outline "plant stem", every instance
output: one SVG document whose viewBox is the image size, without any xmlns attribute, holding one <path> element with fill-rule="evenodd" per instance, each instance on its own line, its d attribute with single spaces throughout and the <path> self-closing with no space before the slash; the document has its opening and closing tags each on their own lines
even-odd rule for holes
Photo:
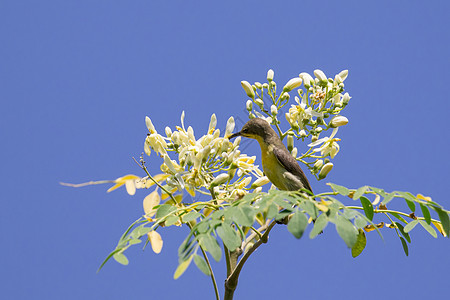
<svg viewBox="0 0 450 300">
<path fill-rule="evenodd" d="M 224 300 L 233 300 L 234 293 L 238 283 L 238 278 L 243 267 L 246 261 L 253 252 L 262 244 L 267 242 L 269 233 L 276 223 L 275 219 L 270 224 L 262 236 L 262 238 L 255 243 L 244 255 L 236 266 L 236 267 L 228 277 L 225 282 L 225 293 Z"/>
</svg>

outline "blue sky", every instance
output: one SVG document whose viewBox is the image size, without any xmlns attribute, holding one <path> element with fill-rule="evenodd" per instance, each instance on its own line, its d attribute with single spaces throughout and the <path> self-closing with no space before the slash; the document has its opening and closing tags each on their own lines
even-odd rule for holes
<svg viewBox="0 0 450 300">
<path fill-rule="evenodd" d="M 264 81 L 268 68 L 274 69 L 276 81 L 281 84 L 301 73 L 321 69 L 330 76 L 348 68 L 346 89 L 353 98 L 345 111 L 350 123 L 339 132 L 341 151 L 335 161 L 335 168 L 326 181 L 312 182 L 314 191 L 325 191 L 327 181 L 352 187 L 367 185 L 428 195 L 449 209 L 450 203 L 447 191 L 450 165 L 447 155 L 449 147 L 448 95 L 450 42 L 449 5 L 447 1 L 230 1 L 221 4 L 210 1 L 37 1 L 0 1 L 0 94 L 2 113 L 0 120 L 1 154 L 2 159 L 0 227 L 2 238 L 0 250 L 0 285 L 4 299 L 134 299 L 143 298 L 172 299 L 213 299 L 209 278 L 192 266 L 177 282 L 172 279 L 177 263 L 177 249 L 188 230 L 168 228 L 162 232 L 165 244 L 161 254 L 133 249 L 129 251 L 130 265 L 125 267 L 111 261 L 97 274 L 98 266 L 116 243 L 124 229 L 142 213 L 143 191 L 130 198 L 123 189 L 110 194 L 105 193 L 108 185 L 76 189 L 60 186 L 59 181 L 74 182 L 115 178 L 130 173 L 141 174 L 130 157 L 141 155 L 146 131 L 144 116 L 150 116 L 157 129 L 177 125 L 182 110 L 186 111 L 186 122 L 199 131 L 206 131 L 211 113 L 215 112 L 222 128 L 231 114 L 244 119 L 245 96 L 240 85 L 240 80 Z M 273 230 L 269 244 L 260 247 L 247 264 L 240 279 L 235 299 L 319 299 L 342 299 L 352 297 L 368 299 L 401 298 L 437 298 L 447 294 L 450 241 L 441 237 L 436 240 L 420 228 L 414 229 L 409 257 L 404 256 L 400 242 L 390 230 L 384 230 L 384 242 L 375 234 L 368 234 L 368 246 L 360 257 L 353 259 L 333 227 L 314 240 L 297 240 L 281 226 Z M 224 279 L 224 260 L 215 266 L 220 288 Z M 160 162 L 153 156 L 147 160 L 152 172 L 157 172 Z M 250 155 L 258 154 L 257 144 L 246 149 Z"/>
</svg>

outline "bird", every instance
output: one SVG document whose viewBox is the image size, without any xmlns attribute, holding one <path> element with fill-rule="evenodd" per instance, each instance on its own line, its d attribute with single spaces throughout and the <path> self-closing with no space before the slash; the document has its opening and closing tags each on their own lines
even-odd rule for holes
<svg viewBox="0 0 450 300">
<path fill-rule="evenodd" d="M 259 118 L 253 118 L 244 125 L 240 131 L 229 136 L 230 139 L 240 136 L 250 138 L 257 140 L 260 146 L 261 150 L 262 166 L 265 174 L 268 178 L 279 190 L 294 191 L 305 189 L 312 193 L 312 189 L 308 180 L 297 161 L 286 148 L 278 135 L 266 120 Z"/>
</svg>

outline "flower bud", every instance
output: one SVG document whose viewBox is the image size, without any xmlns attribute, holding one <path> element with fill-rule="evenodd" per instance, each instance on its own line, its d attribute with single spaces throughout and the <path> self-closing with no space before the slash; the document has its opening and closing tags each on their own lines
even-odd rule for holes
<svg viewBox="0 0 450 300">
<path fill-rule="evenodd" d="M 314 165 L 313 167 L 314 169 L 318 169 L 322 168 L 323 164 L 324 164 L 323 160 L 317 160 Z"/>
<path fill-rule="evenodd" d="M 295 146 L 292 150 L 291 155 L 295 158 L 296 158 L 298 153 L 298 150 Z"/>
<path fill-rule="evenodd" d="M 294 146 L 294 139 L 292 134 L 288 134 L 287 137 L 287 148 L 289 152 L 292 152 L 292 150 Z"/>
<path fill-rule="evenodd" d="M 322 71 L 318 69 L 317 69 L 315 70 L 314 71 L 314 75 L 318 78 L 321 83 L 327 82 L 328 80 L 326 76 L 323 71 Z"/>
<path fill-rule="evenodd" d="M 252 87 L 248 81 L 241 81 L 241 84 L 243 88 L 246 93 L 250 98 L 254 99 L 255 96 L 254 91 Z"/>
<path fill-rule="evenodd" d="M 289 92 L 298 87 L 302 84 L 302 79 L 298 77 L 297 77 L 289 80 L 283 88 L 284 93 L 285 92 Z"/>
<path fill-rule="evenodd" d="M 347 78 L 348 74 L 348 70 L 345 70 L 341 71 L 338 75 L 342 80 L 343 81 Z"/>
<path fill-rule="evenodd" d="M 265 89 L 268 89 L 269 85 L 266 83 L 265 83 L 261 86 Z"/>
<path fill-rule="evenodd" d="M 287 100 L 286 101 L 290 99 L 290 96 L 288 92 L 284 92 L 281 96 L 282 101 L 283 100 Z"/>
<path fill-rule="evenodd" d="M 262 84 L 259 82 L 255 82 L 254 84 L 256 88 L 261 89 L 262 89 Z"/>
<path fill-rule="evenodd" d="M 252 104 L 253 104 L 252 100 L 247 100 L 246 105 L 246 107 L 247 111 L 251 111 L 252 109 Z"/>
<path fill-rule="evenodd" d="M 272 105 L 271 108 L 271 114 L 273 115 L 277 115 L 278 111 L 276 105 Z"/>
<path fill-rule="evenodd" d="M 299 133 L 300 137 L 304 138 L 304 137 L 308 136 L 307 135 L 306 131 L 302 129 Z"/>
<path fill-rule="evenodd" d="M 267 73 L 267 79 L 269 82 L 273 80 L 274 75 L 274 71 L 271 69 L 269 69 Z"/>
<path fill-rule="evenodd" d="M 345 105 L 347 105 L 349 101 L 351 98 L 348 93 L 345 93 L 343 96 L 342 103 Z"/>
<path fill-rule="evenodd" d="M 219 175 L 211 182 L 210 188 L 212 188 L 221 184 L 225 183 L 230 178 L 229 174 L 225 173 L 223 173 Z"/>
<path fill-rule="evenodd" d="M 152 123 L 151 119 L 147 116 L 145 118 L 146 125 L 150 133 L 156 133 L 156 131 Z"/>
<path fill-rule="evenodd" d="M 270 182 L 270 180 L 265 176 L 262 177 L 253 182 L 253 184 L 251 186 L 252 189 L 254 189 L 258 187 L 260 187 Z"/>
<path fill-rule="evenodd" d="M 330 163 L 326 163 L 322 168 L 319 174 L 319 179 L 324 179 L 327 175 L 332 169 L 333 167 L 333 163 L 329 162 Z"/>
<path fill-rule="evenodd" d="M 330 127 L 333 128 L 339 127 L 347 124 L 348 123 L 348 119 L 346 117 L 342 116 L 337 116 L 333 118 L 330 123 Z"/>
<path fill-rule="evenodd" d="M 318 133 L 320 133 L 323 129 L 323 128 L 319 126 L 320 127 L 315 128 L 315 132 Z"/>
<path fill-rule="evenodd" d="M 249 119 L 253 119 L 256 118 L 255 114 L 251 113 L 249 115 Z"/>
<path fill-rule="evenodd" d="M 165 128 L 165 132 L 167 137 L 170 138 L 172 134 L 172 132 L 170 128 L 171 127 L 166 126 Z"/>
<path fill-rule="evenodd" d="M 304 86 L 306 87 L 304 88 L 309 88 L 311 86 L 312 82 L 314 82 L 313 78 L 307 73 L 304 72 L 299 74 L 299 77 L 302 78 Z"/>
<path fill-rule="evenodd" d="M 172 142 L 176 145 L 179 145 L 180 143 L 179 137 L 179 133 L 178 131 L 174 131 L 176 132 L 172 133 L 171 138 Z"/>
<path fill-rule="evenodd" d="M 338 75 L 336 75 L 334 81 L 338 84 L 342 83 L 343 82 L 342 78 Z"/>
<path fill-rule="evenodd" d="M 262 109 L 264 105 L 264 103 L 261 99 L 257 98 L 256 100 L 255 98 L 255 103 Z"/>
</svg>

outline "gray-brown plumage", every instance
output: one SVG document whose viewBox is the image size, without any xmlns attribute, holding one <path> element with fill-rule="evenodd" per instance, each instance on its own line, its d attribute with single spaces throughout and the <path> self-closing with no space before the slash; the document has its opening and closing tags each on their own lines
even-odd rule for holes
<svg viewBox="0 0 450 300">
<path fill-rule="evenodd" d="M 286 148 L 277 134 L 265 119 L 255 118 L 247 122 L 243 127 L 240 132 L 234 134 L 229 137 L 230 139 L 237 136 L 242 136 L 255 139 L 259 142 L 262 155 L 262 165 L 265 174 L 269 179 L 278 189 L 291 191 L 303 189 L 306 189 L 312 192 L 311 187 L 304 173 L 295 159 Z"/>
</svg>

